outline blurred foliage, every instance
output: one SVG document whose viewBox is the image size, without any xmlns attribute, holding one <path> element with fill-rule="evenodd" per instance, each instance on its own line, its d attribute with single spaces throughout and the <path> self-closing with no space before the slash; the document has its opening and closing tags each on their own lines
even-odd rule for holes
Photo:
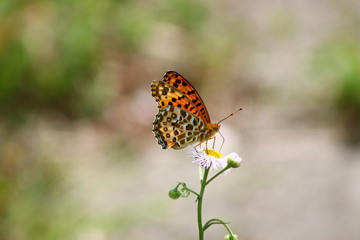
<svg viewBox="0 0 360 240">
<path fill-rule="evenodd" d="M 343 125 L 347 140 L 351 144 L 360 142 L 360 43 L 357 38 L 344 37 L 343 35 L 339 34 L 339 36 L 329 39 L 323 43 L 316 53 L 313 63 L 314 72 L 320 76 L 325 86 L 331 86 L 326 88 L 327 99 L 330 101 L 330 105 L 335 109 Z"/>
<path fill-rule="evenodd" d="M 1 144 L 0 153 L 0 239 L 68 239 L 76 233 L 77 228 L 81 226 L 80 222 L 81 218 L 80 211 L 73 200 L 72 202 L 65 190 L 66 183 L 63 170 L 56 163 L 49 159 L 44 159 L 40 156 L 31 155 L 27 154 L 26 148 L 21 144 L 14 142 L 10 142 Z"/>
<path fill-rule="evenodd" d="M 163 5 L 165 9 L 161 9 L 163 13 L 158 13 L 163 15 L 163 20 L 182 27 L 188 30 L 196 32 L 205 24 L 209 10 L 204 3 L 200 1 L 184 0 L 163 0 Z"/>
<path fill-rule="evenodd" d="M 106 100 L 106 94 L 96 96 L 95 92 L 102 92 L 98 87 L 108 84 L 100 77 L 101 69 L 105 62 L 109 60 L 106 54 L 110 52 L 114 56 L 122 54 L 134 54 L 138 49 L 139 45 L 144 38 L 149 27 L 149 11 L 138 7 L 139 2 L 131 1 L 53 1 L 49 0 L 27 1 L 19 1 L 5 0 L 0 2 L 0 111 L 0 115 L 9 117 L 47 110 L 53 110 L 61 112 L 69 117 L 86 116 L 93 116 L 99 113 Z"/>
</svg>

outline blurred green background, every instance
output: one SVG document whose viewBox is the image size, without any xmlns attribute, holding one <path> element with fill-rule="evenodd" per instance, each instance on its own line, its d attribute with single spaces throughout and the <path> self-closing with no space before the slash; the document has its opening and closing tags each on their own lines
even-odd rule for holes
<svg viewBox="0 0 360 240">
<path fill-rule="evenodd" d="M 201 94 L 215 123 L 241 106 L 243 111 L 223 123 L 221 131 L 225 137 L 224 154 L 234 151 L 244 158 L 243 165 L 209 187 L 205 200 L 205 218 L 218 217 L 231 222 L 232 229 L 244 240 L 342 239 L 351 240 L 360 239 L 359 221 L 360 211 L 360 3 L 354 0 L 311 1 L 161 0 L 87 0 L 79 1 L 31 0 L 1 0 L 0 5 L 0 240 L 47 240 L 52 239 L 89 240 L 138 239 L 196 239 L 195 198 L 173 201 L 167 197 L 167 192 L 179 181 L 184 181 L 195 190 L 198 186 L 197 168 L 192 164 L 187 151 L 162 150 L 151 132 L 152 122 L 158 108 L 150 93 L 150 81 L 161 78 L 167 70 L 176 70 L 189 79 Z M 226 233 L 219 227 L 213 227 L 206 234 L 207 239 L 222 239 Z"/>
</svg>

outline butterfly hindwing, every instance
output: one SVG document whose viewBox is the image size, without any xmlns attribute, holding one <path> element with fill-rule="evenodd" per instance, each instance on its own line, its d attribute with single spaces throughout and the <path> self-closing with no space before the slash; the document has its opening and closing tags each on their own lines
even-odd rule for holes
<svg viewBox="0 0 360 240">
<path fill-rule="evenodd" d="M 163 149 L 170 148 L 177 149 L 181 149 L 190 145 L 196 142 L 202 142 L 207 126 L 202 120 L 193 114 L 186 111 L 180 108 L 171 106 L 168 106 L 159 110 L 159 111 L 155 118 L 153 125 L 153 132 L 154 132 L 159 144 L 161 145 Z"/>
</svg>

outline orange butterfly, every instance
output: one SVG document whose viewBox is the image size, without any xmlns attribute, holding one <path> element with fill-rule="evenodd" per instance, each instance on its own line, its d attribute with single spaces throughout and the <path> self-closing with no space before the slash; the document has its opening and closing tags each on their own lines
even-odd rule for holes
<svg viewBox="0 0 360 240">
<path fill-rule="evenodd" d="M 195 143 L 201 143 L 212 138 L 219 130 L 220 126 L 218 123 L 211 123 L 209 115 L 205 105 L 200 96 L 195 89 L 185 78 L 175 71 L 167 71 L 162 81 L 152 81 L 151 88 L 152 96 L 154 97 L 158 104 L 159 111 L 155 118 L 152 131 L 163 149 L 170 148 L 177 149 L 181 149 Z"/>
</svg>

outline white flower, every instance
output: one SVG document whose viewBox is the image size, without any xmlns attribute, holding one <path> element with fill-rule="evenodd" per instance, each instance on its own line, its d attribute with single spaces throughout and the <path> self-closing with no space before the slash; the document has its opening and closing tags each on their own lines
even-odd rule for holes
<svg viewBox="0 0 360 240">
<path fill-rule="evenodd" d="M 225 156 L 224 156 L 219 152 L 212 149 L 194 149 L 192 154 L 193 160 L 194 158 L 193 163 L 201 167 L 209 168 L 210 166 L 211 170 L 220 170 L 226 167 L 227 167 L 227 165 L 231 163 L 230 167 L 236 167 L 240 166 L 241 158 L 235 153 L 231 153 Z M 229 168 L 225 173 L 229 172 L 230 170 Z"/>
<path fill-rule="evenodd" d="M 201 167 L 205 167 L 206 168 L 211 167 L 211 170 L 215 170 L 224 168 L 226 165 L 226 158 L 225 160 L 223 156 L 222 158 L 222 154 L 216 151 L 209 149 L 208 151 L 207 149 L 197 150 L 195 149 L 193 152 L 193 163 Z"/>
</svg>

